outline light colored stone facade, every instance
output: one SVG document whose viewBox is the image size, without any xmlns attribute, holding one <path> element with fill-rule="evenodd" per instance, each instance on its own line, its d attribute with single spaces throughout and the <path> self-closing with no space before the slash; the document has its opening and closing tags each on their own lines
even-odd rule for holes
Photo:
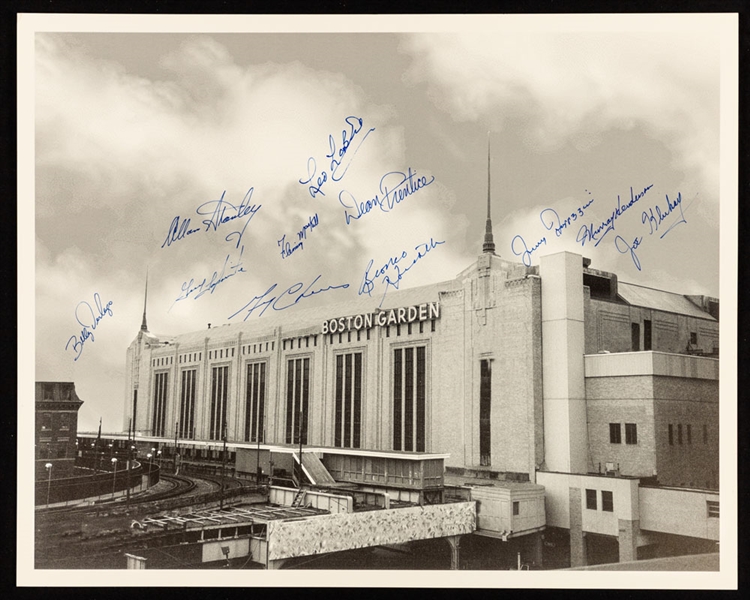
<svg viewBox="0 0 750 600">
<path fill-rule="evenodd" d="M 447 504 L 366 512 L 362 513 L 321 515 L 311 519 L 291 521 L 282 520 L 269 522 L 267 528 L 268 550 L 268 560 L 276 560 L 334 552 L 387 544 L 400 544 L 416 540 L 437 538 L 472 533 L 476 527 L 475 502 L 460 502 Z"/>
<path fill-rule="evenodd" d="M 537 470 L 596 472 L 607 463 L 619 464 L 620 473 L 641 477 L 662 476 L 670 483 L 704 485 L 718 481 L 718 452 L 711 444 L 718 440 L 718 381 L 703 381 L 705 373 L 686 363 L 663 377 L 652 371 L 635 374 L 602 372 L 586 377 L 583 366 L 589 355 L 608 350 L 629 366 L 628 360 L 651 360 L 649 352 L 631 352 L 634 322 L 639 324 L 639 347 L 645 344 L 645 320 L 650 320 L 653 351 L 685 353 L 693 332 L 697 347 L 713 348 L 718 338 L 718 322 L 687 297 L 629 286 L 628 293 L 683 310 L 685 314 L 630 304 L 617 296 L 617 277 L 588 269 L 579 255 L 564 253 L 542 257 L 542 267 L 527 267 L 487 253 L 450 281 L 423 287 L 388 292 L 382 311 L 435 306 L 430 319 L 326 333 L 337 318 L 378 313 L 378 300 L 363 296 L 348 304 L 285 311 L 172 337 L 141 331 L 128 349 L 125 424 L 133 418 L 137 434 L 173 439 L 180 414 L 182 372 L 195 370 L 195 413 L 193 431 L 183 432 L 180 439 L 210 440 L 212 369 L 227 366 L 227 442 L 246 444 L 248 364 L 263 363 L 265 371 L 264 443 L 286 445 L 288 426 L 287 396 L 289 360 L 309 359 L 308 445 L 334 447 L 336 361 L 338 356 L 362 353 L 360 449 L 394 450 L 394 351 L 406 348 L 424 348 L 424 452 L 447 454 L 446 466 L 506 473 L 509 478 L 535 480 Z M 484 456 L 480 456 L 481 361 L 490 365 L 489 443 Z M 692 423 L 692 448 L 683 443 L 682 454 L 665 442 L 667 425 Z M 159 374 L 166 374 L 164 429 L 159 437 L 154 434 L 155 383 Z M 609 442 L 609 423 L 622 423 L 623 443 L 615 447 Z M 638 444 L 624 444 L 626 422 L 638 424 Z M 606 282 L 592 297 L 591 276 Z M 702 424 L 708 427 L 709 448 L 702 448 Z"/>
</svg>

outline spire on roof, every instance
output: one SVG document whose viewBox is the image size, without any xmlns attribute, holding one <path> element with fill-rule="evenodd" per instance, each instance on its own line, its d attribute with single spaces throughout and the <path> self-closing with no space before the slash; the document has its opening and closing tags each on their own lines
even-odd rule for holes
<svg viewBox="0 0 750 600">
<path fill-rule="evenodd" d="M 145 289 L 144 302 L 144 306 L 143 317 L 141 326 L 140 331 L 148 331 L 147 321 L 146 314 L 147 292 L 148 282 L 148 268 L 147 271 L 147 275 Z"/>
<path fill-rule="evenodd" d="M 487 212 L 486 227 L 483 246 L 483 253 L 495 254 L 495 246 L 493 237 L 491 217 L 491 204 L 490 200 L 491 196 L 490 175 L 490 133 L 488 130 L 488 176 L 487 199 Z"/>
</svg>

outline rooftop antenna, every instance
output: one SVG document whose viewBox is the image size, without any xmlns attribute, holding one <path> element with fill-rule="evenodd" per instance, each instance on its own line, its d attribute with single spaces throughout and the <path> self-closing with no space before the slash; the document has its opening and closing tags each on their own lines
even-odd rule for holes
<svg viewBox="0 0 750 600">
<path fill-rule="evenodd" d="M 487 212 L 486 227 L 483 246 L 483 253 L 495 254 L 495 246 L 493 237 L 491 217 L 491 204 L 490 199 L 491 195 L 490 190 L 491 190 L 490 181 L 490 159 L 491 155 L 490 150 L 490 133 L 488 130 L 488 174 L 487 197 Z"/>
<path fill-rule="evenodd" d="M 144 304 L 143 318 L 140 330 L 143 331 L 148 331 L 147 321 L 146 314 L 147 296 L 148 280 L 148 267 L 147 270 L 147 274 L 145 287 Z"/>
</svg>

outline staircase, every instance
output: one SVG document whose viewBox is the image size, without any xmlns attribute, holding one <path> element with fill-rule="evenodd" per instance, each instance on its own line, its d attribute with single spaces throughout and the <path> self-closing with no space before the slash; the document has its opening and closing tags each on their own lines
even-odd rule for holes
<svg viewBox="0 0 750 600">
<path fill-rule="evenodd" d="M 297 492 L 295 496 L 291 505 L 293 507 L 301 507 L 304 499 L 305 494 L 305 490 L 301 488 L 297 491 Z"/>
</svg>

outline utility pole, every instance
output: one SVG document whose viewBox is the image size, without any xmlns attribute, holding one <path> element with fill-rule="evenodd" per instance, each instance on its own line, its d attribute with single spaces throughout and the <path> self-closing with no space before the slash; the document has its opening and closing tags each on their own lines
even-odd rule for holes
<svg viewBox="0 0 750 600">
<path fill-rule="evenodd" d="M 175 425 L 175 447 L 174 460 L 175 474 L 178 474 L 178 455 L 179 457 L 178 449 L 179 451 L 178 444 L 178 428 L 179 422 L 177 421 Z"/>
<path fill-rule="evenodd" d="M 260 460 L 261 430 L 263 434 L 263 440 L 265 443 L 265 413 L 263 419 L 263 423 L 259 423 L 259 430 L 257 434 L 257 451 L 256 474 L 256 485 L 259 486 L 261 477 Z"/>
<path fill-rule="evenodd" d="M 126 484 L 126 506 L 129 511 L 130 504 L 130 481 L 131 483 L 130 474 L 132 453 L 131 444 L 131 436 L 132 418 L 130 418 L 129 421 L 128 437 L 127 446 L 127 461 Z"/>
<path fill-rule="evenodd" d="M 298 428 L 299 436 L 299 441 L 300 445 L 299 450 L 299 472 L 298 487 L 302 488 L 303 471 L 302 468 L 302 415 L 303 415 L 301 406 L 300 405 L 299 420 Z"/>
<path fill-rule="evenodd" d="M 223 510 L 224 494 L 224 484 L 225 470 L 226 460 L 227 444 L 227 440 L 226 419 L 223 425 L 223 441 L 222 464 L 221 479 L 220 502 L 220 510 Z"/>
<path fill-rule="evenodd" d="M 99 455 L 99 450 L 101 439 L 102 416 L 100 419 L 97 438 L 96 439 L 94 449 L 94 474 L 96 475 L 98 471 Z"/>
</svg>

